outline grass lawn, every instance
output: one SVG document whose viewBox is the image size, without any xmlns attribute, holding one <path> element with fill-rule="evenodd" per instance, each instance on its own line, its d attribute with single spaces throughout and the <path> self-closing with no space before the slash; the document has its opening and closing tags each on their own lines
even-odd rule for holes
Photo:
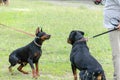
<svg viewBox="0 0 120 80">
<path fill-rule="evenodd" d="M 103 11 L 102 6 L 97 7 L 99 8 L 94 9 L 81 5 L 81 6 L 77 8 L 53 5 L 49 3 L 40 1 L 41 0 L 11 0 L 11 2 L 9 6 L 0 6 L 0 23 L 4 24 L 10 27 L 8 28 L 4 26 L 0 25 L 0 80 L 33 80 L 32 75 L 33 74 L 25 75 L 24 75 L 17 71 L 17 69 L 15 69 L 19 66 L 17 65 L 13 68 L 14 72 L 14 75 L 10 75 L 8 71 L 9 62 L 8 61 L 9 54 L 15 49 L 25 45 L 32 41 L 34 38 L 22 33 L 9 29 L 10 28 L 15 28 L 28 32 L 32 34 L 35 34 L 35 30 L 38 26 L 42 27 L 44 31 L 52 35 L 51 39 L 47 41 L 45 41 L 42 47 L 43 52 L 42 57 L 41 57 L 39 62 L 40 76 L 37 80 L 73 80 L 73 76 L 72 73 L 69 59 L 69 55 L 71 50 L 71 45 L 67 44 L 67 38 L 71 30 L 80 30 L 85 32 L 85 37 L 90 37 L 96 34 L 106 31 L 106 30 L 103 26 Z M 88 41 L 88 45 L 90 49 L 91 54 L 101 63 L 104 69 L 108 80 L 112 80 L 113 70 L 112 60 L 111 53 L 111 49 L 108 37 L 108 35 L 104 35 L 104 36 L 99 37 Z M 27 72 L 28 70 L 31 74 L 31 69 L 29 65 L 28 65 L 24 68 Z"/>
</svg>

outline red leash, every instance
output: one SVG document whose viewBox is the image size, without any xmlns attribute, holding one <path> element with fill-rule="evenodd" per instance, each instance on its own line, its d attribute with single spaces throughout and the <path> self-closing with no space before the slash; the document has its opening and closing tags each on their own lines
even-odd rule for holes
<svg viewBox="0 0 120 80">
<path fill-rule="evenodd" d="M 0 25 L 5 27 L 6 28 L 19 32 L 27 35 L 31 37 L 35 37 L 36 36 L 30 33 L 26 32 L 25 31 L 14 28 L 12 28 L 6 25 L 0 23 Z M 4 51 L 8 51 L 8 50 L 0 48 L 0 50 Z"/>
<path fill-rule="evenodd" d="M 1 25 L 9 29 L 22 33 L 32 37 L 36 36 L 32 34 L 24 31 L 22 30 L 17 29 L 12 27 L 12 28 L 6 25 L 0 23 L 0 25 Z"/>
</svg>

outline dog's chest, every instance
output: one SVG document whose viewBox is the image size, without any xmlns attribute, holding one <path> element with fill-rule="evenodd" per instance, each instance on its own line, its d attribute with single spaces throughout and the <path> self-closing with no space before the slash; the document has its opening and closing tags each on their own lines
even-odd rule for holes
<svg viewBox="0 0 120 80">
<path fill-rule="evenodd" d="M 34 53 L 34 57 L 37 58 L 39 58 L 41 56 L 42 52 L 40 51 L 35 51 Z"/>
<path fill-rule="evenodd" d="M 39 52 L 35 52 L 34 55 L 34 57 L 40 57 L 41 55 L 41 53 Z"/>
<path fill-rule="evenodd" d="M 41 48 L 39 48 L 35 46 L 34 45 L 31 49 L 32 53 L 32 55 L 34 58 L 38 58 L 42 55 L 42 51 Z"/>
</svg>

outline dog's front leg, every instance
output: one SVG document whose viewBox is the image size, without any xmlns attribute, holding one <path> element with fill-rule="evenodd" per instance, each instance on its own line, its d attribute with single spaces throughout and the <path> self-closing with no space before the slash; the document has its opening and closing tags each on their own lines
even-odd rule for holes
<svg viewBox="0 0 120 80">
<path fill-rule="evenodd" d="M 36 71 L 33 64 L 33 60 L 29 58 L 28 61 L 28 62 L 30 65 L 32 69 L 32 72 L 33 78 L 37 78 Z"/>
<path fill-rule="evenodd" d="M 77 80 L 77 71 L 76 67 L 72 64 L 71 63 L 72 71 L 74 76 L 74 80 Z"/>
<path fill-rule="evenodd" d="M 39 76 L 39 73 L 38 62 L 35 63 L 36 69 L 36 75 Z"/>
</svg>

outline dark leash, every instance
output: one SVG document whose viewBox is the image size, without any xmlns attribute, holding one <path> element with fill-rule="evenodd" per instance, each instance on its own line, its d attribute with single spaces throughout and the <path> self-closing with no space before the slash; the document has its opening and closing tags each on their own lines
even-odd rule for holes
<svg viewBox="0 0 120 80">
<path fill-rule="evenodd" d="M 119 29 L 118 27 L 115 27 L 119 25 L 120 21 L 118 19 L 114 18 L 112 18 L 111 20 L 110 18 L 110 23 L 114 26 L 116 26 L 112 29 L 99 34 L 93 36 L 88 38 L 89 39 L 98 37 L 105 34 Z"/>
<path fill-rule="evenodd" d="M 95 38 L 105 34 L 119 29 L 120 28 L 116 28 L 116 27 L 112 29 L 107 31 L 93 36 L 87 39 Z"/>
<path fill-rule="evenodd" d="M 83 39 L 77 40 L 81 42 L 82 41 L 89 41 L 87 40 L 92 39 L 100 36 L 105 34 L 119 29 L 120 28 L 116 28 L 116 27 L 112 29 L 99 34 L 95 35 L 91 37 L 85 38 L 81 38 Z"/>
</svg>

